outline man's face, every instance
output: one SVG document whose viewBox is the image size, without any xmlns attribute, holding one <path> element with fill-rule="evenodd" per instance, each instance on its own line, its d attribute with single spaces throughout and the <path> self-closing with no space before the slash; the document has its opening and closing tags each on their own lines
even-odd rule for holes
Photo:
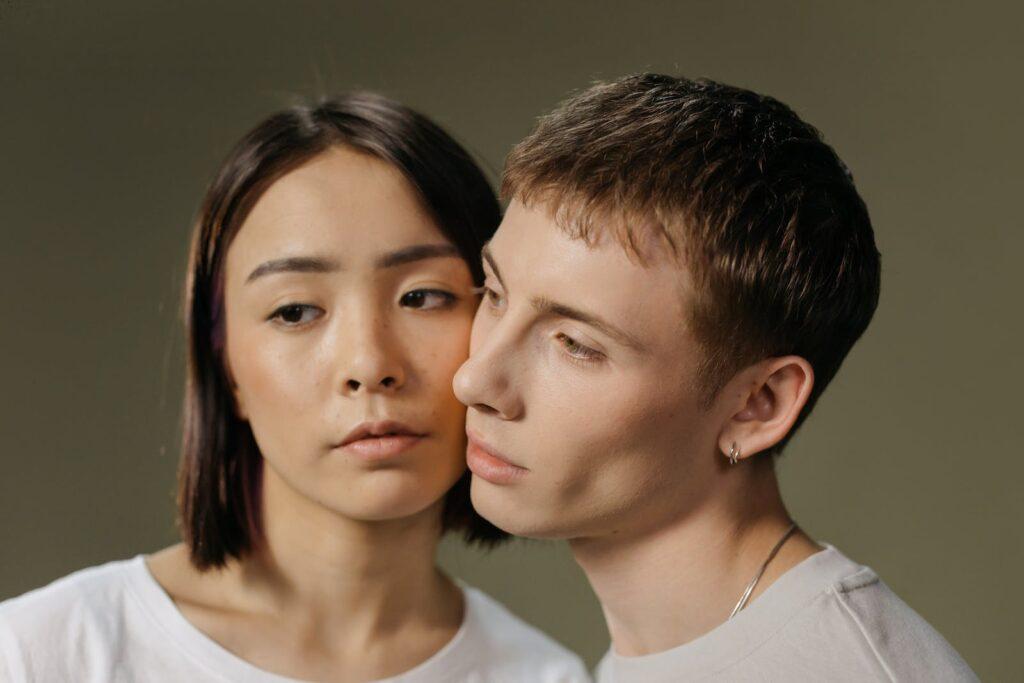
<svg viewBox="0 0 1024 683">
<path fill-rule="evenodd" d="M 481 514 L 500 527 L 518 535 L 555 538 L 582 538 L 645 529 L 685 514 L 707 496 L 716 463 L 714 455 L 720 422 L 701 408 L 696 375 L 701 353 L 685 320 L 690 287 L 686 269 L 658 248 L 649 249 L 646 267 L 631 259 L 618 243 L 607 237 L 593 245 L 566 236 L 542 206 L 528 207 L 513 200 L 500 227 L 485 251 L 486 290 L 472 328 L 471 355 L 455 376 L 456 396 L 467 405 L 468 463 L 473 472 L 472 502 Z"/>
</svg>

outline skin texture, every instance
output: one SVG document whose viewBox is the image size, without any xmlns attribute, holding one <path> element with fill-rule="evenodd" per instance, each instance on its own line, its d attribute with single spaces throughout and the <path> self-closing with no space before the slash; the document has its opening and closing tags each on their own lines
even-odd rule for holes
<svg viewBox="0 0 1024 683">
<path fill-rule="evenodd" d="M 778 442 L 792 426 L 811 389 L 814 374 L 805 359 L 792 356 L 764 360 L 736 373 L 708 408 L 702 405 L 697 374 L 702 350 L 685 320 L 693 289 L 689 271 L 655 245 L 643 245 L 645 266 L 608 238 L 589 245 L 562 232 L 544 205 L 528 207 L 513 199 L 500 228 L 485 250 L 486 290 L 473 327 L 471 356 L 455 376 L 456 395 L 466 404 L 473 503 L 481 514 L 513 534 L 567 539 L 602 602 L 616 651 L 624 655 L 647 654 L 685 643 L 723 622 L 745 586 L 789 523 L 770 459 L 750 457 Z M 820 549 L 801 532 L 787 542 L 760 583 L 754 599 L 782 572 Z M 475 453 L 481 449 L 519 467 L 509 477 L 496 476 Z M 734 442 L 742 449 L 742 462 L 730 467 L 725 456 Z"/>
<path fill-rule="evenodd" d="M 395 675 L 425 660 L 450 640 L 462 622 L 461 592 L 434 565 L 443 496 L 464 470 L 464 409 L 452 394 L 451 378 L 468 353 L 468 337 L 477 300 L 468 267 L 458 256 L 440 254 L 382 268 L 381 257 L 412 246 L 451 247 L 399 172 L 380 160 L 340 147 L 320 155 L 275 181 L 259 199 L 228 249 L 225 266 L 226 364 L 233 383 L 237 414 L 249 422 L 264 458 L 263 514 L 265 542 L 242 561 L 231 561 L 225 570 L 199 573 L 188 563 L 186 548 L 178 545 L 148 558 L 150 569 L 192 623 L 223 646 L 257 666 L 282 675 L 310 680 L 363 681 Z M 397 455 L 371 460 L 338 445 L 360 422 L 397 419 L 425 436 Z M 321 259 L 319 268 L 284 269 L 253 277 L 261 264 L 297 257 Z"/>
</svg>

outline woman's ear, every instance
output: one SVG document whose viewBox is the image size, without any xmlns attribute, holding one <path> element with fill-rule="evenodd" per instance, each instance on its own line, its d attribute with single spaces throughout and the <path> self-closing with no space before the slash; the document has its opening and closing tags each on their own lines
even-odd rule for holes
<svg viewBox="0 0 1024 683">
<path fill-rule="evenodd" d="M 769 449 L 778 443 L 789 433 L 810 396 L 814 381 L 813 369 L 807 360 L 799 356 L 792 355 L 768 359 L 749 368 L 735 379 L 743 384 L 734 393 L 740 394 L 735 410 L 719 437 L 719 448 L 723 454 L 741 459 Z"/>
<path fill-rule="evenodd" d="M 248 422 L 248 415 L 240 392 L 236 384 L 232 381 L 231 387 L 235 412 L 238 419 L 243 422 Z"/>
<path fill-rule="evenodd" d="M 225 348 L 219 354 L 228 387 L 231 392 L 232 398 L 232 402 L 235 415 L 242 422 L 248 421 L 248 417 L 243 398 L 236 381 Z"/>
</svg>

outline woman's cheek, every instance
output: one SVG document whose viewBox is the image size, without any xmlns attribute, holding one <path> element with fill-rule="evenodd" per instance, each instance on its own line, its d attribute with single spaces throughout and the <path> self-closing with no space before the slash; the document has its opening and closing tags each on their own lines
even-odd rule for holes
<svg viewBox="0 0 1024 683">
<path fill-rule="evenodd" d="M 453 320 L 444 325 L 438 325 L 427 329 L 411 330 L 408 338 L 412 342 L 409 347 L 410 358 L 416 359 L 422 376 L 427 378 L 430 385 L 435 388 L 444 387 L 447 391 L 451 391 L 451 382 L 457 370 L 469 355 L 469 340 L 472 321 L 468 318 Z"/>
<path fill-rule="evenodd" d="M 316 355 L 290 347 L 279 339 L 265 339 L 255 339 L 240 349 L 239 356 L 233 366 L 236 373 L 236 381 L 250 412 L 267 413 L 283 417 L 307 404 L 316 394 L 314 388 L 325 380 L 317 370 Z"/>
</svg>

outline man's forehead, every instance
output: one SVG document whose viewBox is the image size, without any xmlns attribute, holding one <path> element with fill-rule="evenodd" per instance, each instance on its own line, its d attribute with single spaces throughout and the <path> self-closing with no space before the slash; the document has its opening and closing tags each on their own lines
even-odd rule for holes
<svg viewBox="0 0 1024 683">
<path fill-rule="evenodd" d="M 513 198 L 497 232 L 490 242 L 492 255 L 500 251 L 504 258 L 526 261 L 525 266 L 534 268 L 548 262 L 560 270 L 572 266 L 583 270 L 592 269 L 602 271 L 610 268 L 622 274 L 629 273 L 646 282 L 677 279 L 687 283 L 689 270 L 671 247 L 658 237 L 657 231 L 643 227 L 634 230 L 631 236 L 631 247 L 622 243 L 613 228 L 590 230 L 586 237 L 577 236 L 545 205 L 537 204 L 526 205 Z"/>
<path fill-rule="evenodd" d="M 686 286 L 686 272 L 674 258 L 653 259 L 643 263 L 633 257 L 614 239 L 606 237 L 590 242 L 569 235 L 549 212 L 540 207 L 528 206 L 513 200 L 500 227 L 488 247 L 489 254 L 509 289 L 521 288 L 522 295 L 547 297 L 575 305 L 601 308 L 606 315 L 615 315 L 625 324 L 646 324 L 652 316 L 668 324 L 682 319 L 683 292 Z"/>
</svg>

